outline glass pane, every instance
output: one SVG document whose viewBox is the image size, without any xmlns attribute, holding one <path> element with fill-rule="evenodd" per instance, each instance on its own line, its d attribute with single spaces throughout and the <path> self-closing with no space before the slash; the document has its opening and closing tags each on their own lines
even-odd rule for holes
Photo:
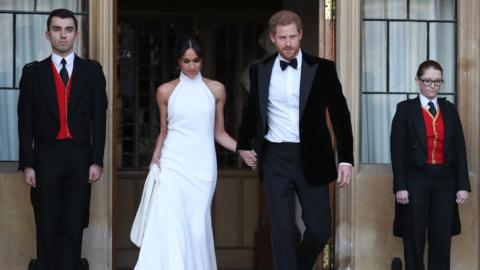
<svg viewBox="0 0 480 270">
<path fill-rule="evenodd" d="M 406 0 L 364 0 L 364 18 L 368 18 L 368 19 L 372 18 L 391 19 L 406 19 L 406 12 L 407 8 L 406 4 Z"/>
<path fill-rule="evenodd" d="M 440 91 L 444 93 L 455 93 L 455 24 L 451 23 L 430 23 L 430 58 L 439 62 L 442 66 L 444 70 L 443 73 L 445 83 Z"/>
<path fill-rule="evenodd" d="M 50 45 L 45 37 L 47 15 L 18 15 L 16 25 L 16 75 L 17 73 L 16 83 L 17 87 L 20 79 L 22 69 L 24 65 L 35 60 L 40 60 L 50 55 L 51 51 Z"/>
<path fill-rule="evenodd" d="M 427 56 L 426 52 L 427 46 L 427 23 L 407 22 L 392 22 L 390 25 L 389 57 L 390 61 L 389 66 L 389 72 L 390 92 L 414 92 L 418 91 L 414 80 L 419 64 L 425 60 Z"/>
<path fill-rule="evenodd" d="M 46 22 L 49 15 L 17 15 L 16 36 L 17 40 L 16 45 L 16 85 L 18 86 L 20 80 L 22 68 L 25 64 L 36 60 L 39 61 L 47 57 L 51 54 L 51 47 L 49 41 L 45 38 Z M 86 33 L 83 33 L 82 29 L 86 26 L 86 16 L 77 16 L 79 23 L 79 30 L 80 34 L 75 43 L 75 50 L 78 55 L 83 56 L 83 52 L 85 51 L 86 41 Z"/>
<path fill-rule="evenodd" d="M 386 48 L 386 22 L 364 22 L 364 33 L 363 56 L 362 91 L 373 92 L 386 92 L 386 55 L 387 57 Z"/>
<path fill-rule="evenodd" d="M 410 0 L 410 19 L 435 20 L 454 20 L 455 0 Z"/>
<path fill-rule="evenodd" d="M 452 103 L 455 104 L 455 96 L 451 95 L 442 95 L 441 93 L 437 96 L 444 98 L 445 98 Z"/>
<path fill-rule="evenodd" d="M 74 12 L 86 12 L 87 10 L 87 4 L 88 0 L 37 0 L 37 10 L 42 11 L 50 11 L 54 9 L 63 8 L 69 9 L 70 10 Z"/>
<path fill-rule="evenodd" d="M 1 0 L 0 3 L 0 10 L 9 10 L 26 11 L 26 10 L 30 11 L 34 9 L 34 1 L 30 0 Z"/>
<path fill-rule="evenodd" d="M 13 68 L 12 70 L 13 62 L 13 36 L 9 34 L 3 36 L 0 40 L 0 48 L 2 48 L 2 53 L 0 53 L 0 87 L 13 87 Z M 0 14 L 0 33 L 11 33 L 13 25 L 13 19 L 12 15 L 4 14 Z"/>
<path fill-rule="evenodd" d="M 17 116 L 17 106 L 19 91 L 17 90 L 0 90 L 0 128 L 0 150 L 0 161 L 18 161 L 18 139 Z"/>
<path fill-rule="evenodd" d="M 76 40 L 74 49 L 76 54 L 81 57 L 86 58 L 88 57 L 88 17 L 85 15 L 78 15 L 77 17 L 76 15 L 78 22 L 78 27 L 79 35 Z"/>
<path fill-rule="evenodd" d="M 406 95 L 382 94 L 364 94 L 362 97 L 362 138 L 361 163 L 390 163 L 390 146 L 389 142 L 391 122 L 395 113 L 397 103 L 406 99 Z"/>
</svg>

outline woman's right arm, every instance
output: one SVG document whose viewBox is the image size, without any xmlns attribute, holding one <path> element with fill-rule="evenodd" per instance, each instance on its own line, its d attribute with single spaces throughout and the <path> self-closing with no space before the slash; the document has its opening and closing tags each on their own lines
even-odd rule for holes
<svg viewBox="0 0 480 270">
<path fill-rule="evenodd" d="M 160 133 L 157 138 L 155 147 L 150 165 L 150 167 L 155 164 L 160 167 L 160 157 L 163 144 L 168 132 L 167 127 L 168 126 L 167 119 L 167 113 L 168 99 L 173 89 L 171 86 L 171 83 L 166 83 L 158 87 L 156 94 L 156 98 L 159 109 L 160 119 Z"/>
</svg>

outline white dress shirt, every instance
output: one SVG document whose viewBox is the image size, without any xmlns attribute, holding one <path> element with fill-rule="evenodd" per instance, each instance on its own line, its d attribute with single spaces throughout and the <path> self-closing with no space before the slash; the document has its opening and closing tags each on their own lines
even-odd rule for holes
<svg viewBox="0 0 480 270">
<path fill-rule="evenodd" d="M 299 109 L 300 99 L 300 87 L 302 60 L 302 52 L 300 49 L 297 55 L 297 70 L 289 65 L 283 72 L 280 66 L 280 60 L 286 61 L 279 53 L 273 65 L 269 88 L 268 103 L 267 107 L 268 123 L 269 129 L 265 137 L 268 141 L 277 143 L 286 142 L 300 143 L 299 129 L 300 115 Z M 342 162 L 338 165 L 344 165 L 353 166 L 349 163 Z"/>
<path fill-rule="evenodd" d="M 424 96 L 423 94 L 419 93 L 421 105 L 423 109 L 424 107 L 428 112 L 429 107 L 428 103 L 431 101 L 434 105 L 437 112 L 439 112 L 439 108 L 437 99 L 437 95 L 434 99 L 431 100 Z"/>
<path fill-rule="evenodd" d="M 298 62 L 297 69 L 289 66 L 283 71 L 280 66 L 280 60 L 286 61 L 279 53 L 273 65 L 269 88 L 268 103 L 267 108 L 269 129 L 265 137 L 268 141 L 277 143 L 284 142 L 300 142 L 299 129 L 299 110 L 300 84 L 302 61 L 302 53 L 300 49 L 296 57 Z"/>
<path fill-rule="evenodd" d="M 73 52 L 68 55 L 69 56 L 64 57 L 66 61 L 66 67 L 69 77 L 70 78 L 72 74 L 74 63 L 74 58 L 75 60 L 74 53 L 75 52 Z M 62 67 L 61 60 L 64 58 L 54 53 L 52 53 L 51 58 L 54 65 L 59 74 Z"/>
</svg>

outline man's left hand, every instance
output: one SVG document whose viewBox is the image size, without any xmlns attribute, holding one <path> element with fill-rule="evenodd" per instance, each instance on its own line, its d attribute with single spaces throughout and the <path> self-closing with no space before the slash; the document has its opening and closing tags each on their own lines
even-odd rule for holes
<svg viewBox="0 0 480 270">
<path fill-rule="evenodd" d="M 339 164 L 338 169 L 338 177 L 337 182 L 340 188 L 349 185 L 349 184 L 351 180 L 352 172 L 352 166 L 347 164 Z"/>
<path fill-rule="evenodd" d="M 99 180 L 102 174 L 103 168 L 96 164 L 92 164 L 89 169 L 89 183 L 93 183 Z"/>
</svg>

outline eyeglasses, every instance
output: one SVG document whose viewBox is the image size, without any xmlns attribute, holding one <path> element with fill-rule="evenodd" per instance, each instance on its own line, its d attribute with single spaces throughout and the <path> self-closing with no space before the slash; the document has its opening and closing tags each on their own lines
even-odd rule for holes
<svg viewBox="0 0 480 270">
<path fill-rule="evenodd" d="M 444 80 L 436 80 L 424 79 L 420 79 L 421 82 L 422 80 L 423 85 L 426 86 L 431 86 L 432 84 L 432 83 L 436 86 L 442 86 L 444 84 Z"/>
</svg>

